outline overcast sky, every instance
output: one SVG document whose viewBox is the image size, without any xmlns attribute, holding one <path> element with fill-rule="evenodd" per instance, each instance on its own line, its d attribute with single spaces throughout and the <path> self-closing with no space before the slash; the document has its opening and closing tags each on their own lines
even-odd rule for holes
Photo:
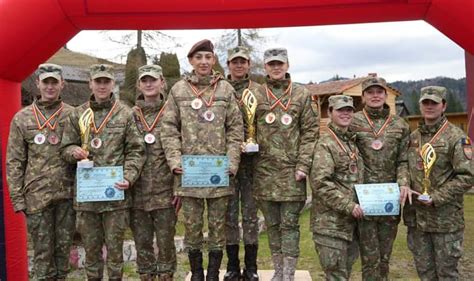
<svg viewBox="0 0 474 281">
<path fill-rule="evenodd" d="M 405 22 L 302 27 L 260 29 L 261 33 L 268 40 L 261 46 L 262 50 L 272 47 L 284 47 L 288 49 L 290 64 L 290 72 L 294 81 L 305 83 L 310 81 L 317 82 L 331 78 L 336 74 L 343 77 L 365 76 L 369 73 L 374 72 L 392 82 L 399 80 L 416 80 L 441 76 L 456 78 L 465 77 L 464 50 L 442 33 L 423 21 Z M 82 31 L 68 43 L 68 49 L 124 63 L 126 54 L 131 47 L 107 41 L 107 35 L 98 31 Z M 175 37 L 182 47 L 173 48 L 168 44 L 163 44 L 163 49 L 177 53 L 182 68 L 191 70 L 186 58 L 187 51 L 196 41 L 206 38 L 216 41 L 222 34 L 224 30 L 181 30 L 177 31 L 162 31 Z M 108 35 L 118 39 L 123 31 L 113 31 Z M 148 50 L 147 54 L 152 54 L 156 50 Z"/>
</svg>

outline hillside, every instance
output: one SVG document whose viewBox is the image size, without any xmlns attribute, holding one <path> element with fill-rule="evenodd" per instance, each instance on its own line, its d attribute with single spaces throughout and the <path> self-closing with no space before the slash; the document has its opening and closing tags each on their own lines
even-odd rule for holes
<svg viewBox="0 0 474 281">
<path fill-rule="evenodd" d="M 66 65 L 73 66 L 82 67 L 87 69 L 90 65 L 100 63 L 109 64 L 113 65 L 115 69 L 122 69 L 125 67 L 124 65 L 109 61 L 105 59 L 97 58 L 89 55 L 76 52 L 63 48 L 61 48 L 50 58 L 46 61 L 49 63 L 54 63 L 60 65 Z"/>
</svg>

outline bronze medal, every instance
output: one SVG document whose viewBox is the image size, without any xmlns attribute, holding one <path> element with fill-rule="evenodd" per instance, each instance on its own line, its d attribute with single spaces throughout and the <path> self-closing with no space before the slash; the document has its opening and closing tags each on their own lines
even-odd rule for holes
<svg viewBox="0 0 474 281">
<path fill-rule="evenodd" d="M 196 110 L 200 109 L 202 107 L 203 103 L 201 99 L 199 98 L 195 98 L 191 103 L 191 107 Z"/>
<path fill-rule="evenodd" d="M 44 143 L 46 139 L 45 135 L 41 133 L 39 133 L 35 135 L 34 139 L 34 143 L 39 145 L 44 144 Z"/>
<path fill-rule="evenodd" d="M 215 114 L 210 110 L 206 110 L 203 114 L 204 119 L 209 122 L 213 121 L 215 117 Z"/>
<path fill-rule="evenodd" d="M 59 143 L 59 137 L 55 134 L 57 133 L 51 132 L 50 133 L 48 136 L 48 142 L 53 145 L 55 145 Z"/>
<path fill-rule="evenodd" d="M 282 124 L 287 126 L 291 124 L 293 120 L 292 116 L 286 113 L 280 118 L 282 119 L 280 119 Z"/>
<path fill-rule="evenodd" d="M 274 122 L 276 118 L 275 114 L 272 112 L 268 113 L 265 117 L 265 121 L 267 124 L 271 124 L 274 123 Z"/>
<path fill-rule="evenodd" d="M 377 151 L 381 149 L 382 149 L 383 145 L 383 142 L 381 140 L 377 139 L 373 140 L 375 141 L 372 141 L 371 145 L 372 149 L 377 150 Z"/>
<path fill-rule="evenodd" d="M 422 171 L 424 168 L 423 162 L 420 158 L 416 163 L 416 169 Z"/>
<path fill-rule="evenodd" d="M 91 142 L 91 147 L 95 148 L 96 149 L 100 148 L 102 145 L 102 140 L 100 138 L 96 137 L 92 139 Z"/>
<path fill-rule="evenodd" d="M 349 171 L 353 174 L 357 174 L 358 172 L 358 170 L 357 163 L 352 162 L 352 163 L 349 164 Z"/>
<path fill-rule="evenodd" d="M 154 135 L 150 133 L 148 133 L 144 136 L 144 140 L 147 144 L 151 144 L 155 143 L 156 139 Z"/>
</svg>

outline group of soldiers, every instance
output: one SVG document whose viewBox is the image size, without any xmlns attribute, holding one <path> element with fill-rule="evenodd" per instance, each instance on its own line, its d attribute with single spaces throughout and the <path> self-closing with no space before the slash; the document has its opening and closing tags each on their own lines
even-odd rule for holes
<svg viewBox="0 0 474 281">
<path fill-rule="evenodd" d="M 101 64 L 91 66 L 89 84 L 92 94 L 89 101 L 75 109 L 64 103 L 59 95 L 64 86 L 62 67 L 52 64 L 43 64 L 38 67 L 36 83 L 40 94 L 32 104 L 19 111 L 12 120 L 7 153 L 7 177 L 14 211 L 24 214 L 34 250 L 34 269 L 37 280 L 65 280 L 69 269 L 69 253 L 75 230 L 81 235 L 86 254 L 85 269 L 88 280 L 102 280 L 105 263 L 109 280 L 121 280 L 123 273 L 122 247 L 126 228 L 131 227 L 137 250 L 137 270 L 142 280 L 172 280 L 177 266 L 174 239 L 177 214 L 182 209 L 186 248 L 193 280 L 218 280 L 224 249 L 228 259 L 224 280 L 257 280 L 258 224 L 257 209 L 261 210 L 265 221 L 274 270 L 272 281 L 294 280 L 299 253 L 299 217 L 305 205 L 308 181 L 312 189 L 311 228 L 316 251 L 327 280 L 349 280 L 354 261 L 361 255 L 363 280 L 388 280 L 390 256 L 401 216 L 366 216 L 356 196 L 354 184 L 395 183 L 399 185 L 404 221 L 408 228 L 408 247 L 413 254 L 418 275 L 423 280 L 458 280 L 457 264 L 462 254 L 463 228 L 463 194 L 474 185 L 471 142 L 464 132 L 450 123 L 443 114 L 446 108 L 446 88 L 431 86 L 421 89 L 420 107 L 423 117 L 417 130 L 411 133 L 407 123 L 391 113 L 386 103 L 388 86 L 383 78 L 369 77 L 362 85 L 363 110 L 356 113 L 351 96 L 339 95 L 329 97 L 329 124 L 320 133 L 319 122 L 320 114 L 317 101 L 304 86 L 293 82 L 290 75 L 287 49 L 270 48 L 264 52 L 265 83 L 261 85 L 249 78 L 251 62 L 249 50 L 241 46 L 229 50 L 227 60 L 229 72 L 227 77 L 213 70 L 216 58 L 212 41 L 202 40 L 193 45 L 187 56 L 193 69 L 168 91 L 161 67 L 147 64 L 138 69 L 136 106 L 130 108 L 114 98 L 115 77 L 112 66 Z M 124 190 L 125 199 L 120 201 L 78 202 L 75 197 L 75 165 L 83 159 L 92 159 L 95 166 L 123 166 L 124 181 L 115 182 L 115 188 Z M 223 187 L 185 187 L 181 185 L 183 155 L 227 155 L 231 185 Z M 420 151 L 424 143 L 430 143 L 438 156 L 431 173 L 430 197 L 420 201 L 425 175 Z M 90 109 L 94 113 L 90 138 L 82 140 L 79 122 L 84 112 Z M 203 266 L 203 221 L 206 208 L 208 225 L 208 266 L 205 278 Z M 239 259 L 239 206 L 241 210 L 245 254 L 243 271 Z M 251 119 L 243 97 L 250 94 L 257 104 Z M 255 130 L 258 152 L 248 153 L 245 149 Z M 107 252 L 105 262 L 102 251 L 104 244 Z M 159 251 L 155 256 L 154 237 Z"/>
</svg>

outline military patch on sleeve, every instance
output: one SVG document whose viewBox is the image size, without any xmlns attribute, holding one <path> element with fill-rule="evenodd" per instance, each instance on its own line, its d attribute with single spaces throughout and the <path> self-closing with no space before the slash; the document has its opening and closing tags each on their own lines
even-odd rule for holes
<svg viewBox="0 0 474 281">
<path fill-rule="evenodd" d="M 311 107 L 313 112 L 317 117 L 319 114 L 319 110 L 318 97 L 315 95 L 311 95 Z"/>
<path fill-rule="evenodd" d="M 471 160 L 472 158 L 472 145 L 471 141 L 469 137 L 466 137 L 461 140 L 461 142 L 463 147 L 463 151 L 465 156 L 468 160 Z"/>
</svg>

